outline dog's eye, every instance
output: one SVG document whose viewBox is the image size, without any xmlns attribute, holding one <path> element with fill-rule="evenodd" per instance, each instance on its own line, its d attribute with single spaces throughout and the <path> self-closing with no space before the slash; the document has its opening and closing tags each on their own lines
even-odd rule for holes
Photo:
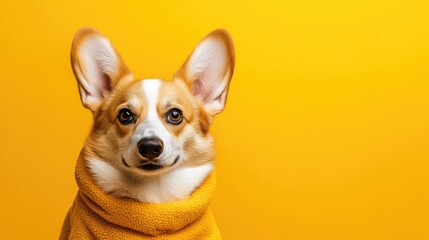
<svg viewBox="0 0 429 240">
<path fill-rule="evenodd" d="M 121 109 L 119 112 L 118 119 L 120 123 L 124 125 L 128 125 L 133 123 L 135 122 L 135 118 L 133 113 L 128 109 Z"/>
<path fill-rule="evenodd" d="M 176 108 L 172 108 L 167 114 L 167 122 L 168 122 L 172 124 L 177 125 L 181 123 L 183 119 L 182 111 Z"/>
</svg>

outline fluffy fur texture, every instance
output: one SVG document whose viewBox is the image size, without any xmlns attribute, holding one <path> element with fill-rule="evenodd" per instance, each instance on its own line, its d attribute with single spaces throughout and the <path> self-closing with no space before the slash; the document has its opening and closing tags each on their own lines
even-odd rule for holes
<svg viewBox="0 0 429 240">
<path fill-rule="evenodd" d="M 225 106 L 230 81 L 233 73 L 235 60 L 233 44 L 230 36 L 225 30 L 217 30 L 211 33 L 202 40 L 174 76 L 173 81 L 155 79 L 135 80 L 133 75 L 109 40 L 95 29 L 85 28 L 77 33 L 73 43 L 71 55 L 72 66 L 77 80 L 82 104 L 93 112 L 94 122 L 93 127 L 83 149 L 90 170 L 98 186 L 105 192 L 116 196 L 132 198 L 142 202 L 162 203 L 187 198 L 213 170 L 214 147 L 213 140 L 208 131 L 215 115 L 221 112 Z M 147 138 L 157 138 L 163 142 L 163 152 L 155 159 L 147 159 L 139 153 L 138 142 Z M 124 108 L 132 114 L 133 120 L 130 124 L 122 124 L 118 118 Z M 173 109 L 178 109 L 183 120 L 177 124 L 172 124 L 169 118 Z M 141 167 L 146 164 L 155 164 L 159 169 L 145 169 Z"/>
<path fill-rule="evenodd" d="M 216 176 L 213 171 L 194 192 L 187 199 L 158 204 L 138 202 L 132 199 L 113 196 L 104 192 L 97 186 L 87 165 L 88 156 L 84 156 L 82 151 L 76 163 L 75 173 L 76 183 L 80 188 L 64 221 L 59 240 L 68 240 L 97 239 L 134 240 L 148 239 L 153 240 L 186 240 L 195 239 L 218 240 L 222 238 L 210 209 L 209 205 L 215 189 L 216 181 Z M 102 165 L 108 164 L 101 161 Z"/>
</svg>

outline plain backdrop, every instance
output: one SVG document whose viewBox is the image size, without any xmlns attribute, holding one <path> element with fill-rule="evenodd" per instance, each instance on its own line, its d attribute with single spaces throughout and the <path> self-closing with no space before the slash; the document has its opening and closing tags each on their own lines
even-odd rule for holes
<svg viewBox="0 0 429 240">
<path fill-rule="evenodd" d="M 235 40 L 237 62 L 225 112 L 217 117 L 211 130 L 216 139 L 218 185 L 212 207 L 224 239 L 429 239 L 429 1 L 294 1 L 72 1 L 19 1 L 1 0 L 0 8 L 0 239 L 57 239 L 66 211 L 71 205 L 77 189 L 74 179 L 74 164 L 91 125 L 91 113 L 81 106 L 76 83 L 69 63 L 69 53 L 74 34 L 82 26 L 93 26 L 109 37 L 139 79 L 156 77 L 170 79 L 200 39 L 215 28 L 227 28 Z"/>
</svg>

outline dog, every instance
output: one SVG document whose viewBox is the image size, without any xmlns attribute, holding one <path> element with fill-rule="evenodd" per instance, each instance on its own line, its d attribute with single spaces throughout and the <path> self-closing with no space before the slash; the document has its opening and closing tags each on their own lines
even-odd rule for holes
<svg viewBox="0 0 429 240">
<path fill-rule="evenodd" d="M 145 204 L 164 204 L 186 200 L 203 184 L 214 170 L 214 142 L 209 129 L 216 115 L 224 110 L 235 65 L 235 53 L 232 38 L 226 30 L 215 30 L 202 39 L 187 58 L 184 63 L 174 75 L 172 80 L 152 79 L 135 79 L 122 58 L 107 37 L 93 28 L 83 28 L 77 32 L 72 44 L 71 57 L 72 68 L 77 81 L 82 105 L 92 112 L 94 123 L 80 155 L 96 186 L 112 198 L 129 199 Z M 70 225 L 65 231 L 70 234 Z"/>
</svg>

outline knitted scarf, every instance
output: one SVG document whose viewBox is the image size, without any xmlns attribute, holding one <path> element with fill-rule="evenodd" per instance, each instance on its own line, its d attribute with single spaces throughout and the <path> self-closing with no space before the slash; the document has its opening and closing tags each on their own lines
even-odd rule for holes
<svg viewBox="0 0 429 240">
<path fill-rule="evenodd" d="M 132 199 L 115 197 L 105 193 L 95 184 L 91 174 L 88 170 L 85 160 L 81 156 L 76 163 L 75 176 L 79 189 L 72 206 L 66 216 L 59 239 L 125 239 L 129 240 L 136 239 L 172 239 L 176 240 L 207 239 L 221 239 L 220 235 L 209 206 L 216 184 L 216 177 L 213 171 L 202 185 L 195 190 L 188 199 L 172 202 L 158 204 L 150 203 L 142 203 Z"/>
</svg>

